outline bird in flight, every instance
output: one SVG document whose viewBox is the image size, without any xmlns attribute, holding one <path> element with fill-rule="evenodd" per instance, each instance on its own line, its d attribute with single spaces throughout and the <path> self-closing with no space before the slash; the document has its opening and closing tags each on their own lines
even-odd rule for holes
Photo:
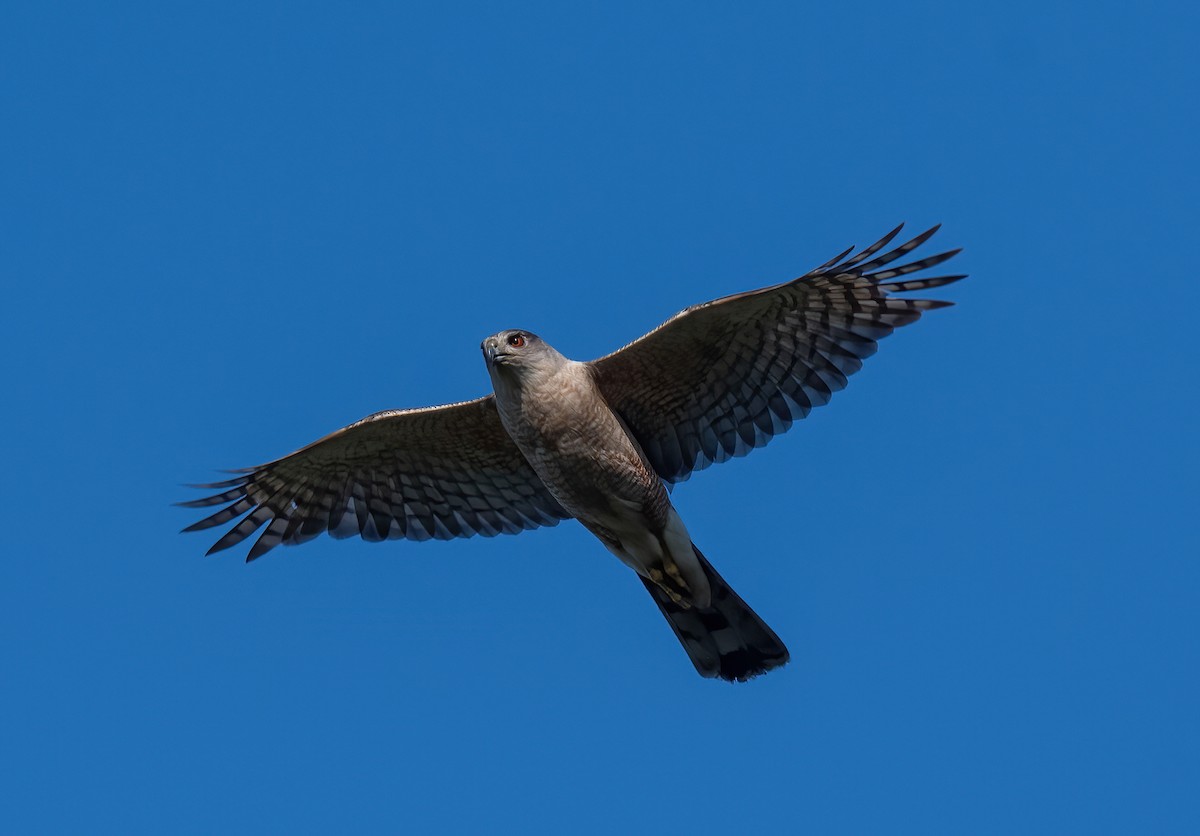
<svg viewBox="0 0 1200 836">
<path fill-rule="evenodd" d="M 585 363 L 568 359 L 535 334 L 518 328 L 500 331 L 481 343 L 494 394 L 461 403 L 376 413 L 267 464 L 235 471 L 235 479 L 194 486 L 219 492 L 181 505 L 192 508 L 227 506 L 183 530 L 200 531 L 241 519 L 211 547 L 209 554 L 238 544 L 266 525 L 246 557 L 251 562 L 279 545 L 298 545 L 326 532 L 335 537 L 424 540 L 514 533 L 574 518 L 637 574 L 702 676 L 741 682 L 787 663 L 788 650 L 768 625 L 734 592 L 695 544 L 670 499 L 668 487 L 711 465 L 759 448 L 839 391 L 892 331 L 949 302 L 899 297 L 894 294 L 942 287 L 965 275 L 902 278 L 945 262 L 958 249 L 891 267 L 930 238 L 938 227 L 884 252 L 903 225 L 855 255 L 849 250 L 795 280 L 689 307 L 654 330 L 605 357 Z"/>
</svg>

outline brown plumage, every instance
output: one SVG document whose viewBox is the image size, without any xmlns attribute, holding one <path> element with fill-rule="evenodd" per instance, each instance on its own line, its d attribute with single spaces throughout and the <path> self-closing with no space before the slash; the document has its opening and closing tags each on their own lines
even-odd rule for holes
<svg viewBox="0 0 1200 836">
<path fill-rule="evenodd" d="M 701 675 L 741 681 L 783 664 L 788 651 L 766 624 L 739 598 L 694 545 L 664 486 L 762 445 L 841 389 L 883 337 L 947 302 L 894 297 L 896 293 L 940 287 L 964 277 L 956 274 L 911 280 L 895 279 L 942 263 L 958 250 L 882 270 L 929 239 L 937 227 L 882 255 L 899 228 L 849 260 L 850 250 L 796 280 L 694 306 L 614 353 L 589 363 L 570 361 L 529 331 L 503 330 L 482 343 L 495 394 L 454 405 L 377 413 L 274 462 L 241 471 L 231 480 L 201 486 L 221 493 L 181 505 L 189 507 L 227 506 L 184 531 L 208 529 L 247 515 L 214 544 L 209 553 L 233 546 L 266 525 L 246 558 L 251 561 L 278 545 L 298 544 L 327 531 L 335 536 L 421 540 L 512 533 L 574 517 L 640 576 Z"/>
</svg>

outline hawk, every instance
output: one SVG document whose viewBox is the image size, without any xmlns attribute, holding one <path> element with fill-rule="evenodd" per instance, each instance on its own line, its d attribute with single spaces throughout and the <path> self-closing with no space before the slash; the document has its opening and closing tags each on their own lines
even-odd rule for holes
<svg viewBox="0 0 1200 836">
<path fill-rule="evenodd" d="M 897 297 L 898 293 L 942 287 L 964 275 L 900 278 L 942 264 L 958 249 L 889 268 L 932 236 L 938 226 L 884 253 L 902 225 L 854 256 L 852 248 L 795 280 L 689 307 L 654 330 L 605 357 L 589 362 L 569 360 L 530 330 L 502 330 L 481 343 L 494 394 L 461 403 L 375 413 L 276 461 L 239 471 L 227 481 L 195 486 L 220 492 L 182 505 L 193 508 L 226 505 L 183 531 L 205 530 L 242 518 L 213 545 L 209 554 L 236 545 L 266 525 L 245 559 L 252 561 L 279 545 L 295 545 L 327 532 L 336 537 L 424 540 L 514 533 L 575 518 L 639 577 L 701 675 L 741 682 L 787 663 L 789 651 L 771 629 L 733 590 L 695 545 L 667 490 L 699 470 L 759 448 L 832 397 L 876 350 L 878 340 L 949 302 Z"/>
</svg>

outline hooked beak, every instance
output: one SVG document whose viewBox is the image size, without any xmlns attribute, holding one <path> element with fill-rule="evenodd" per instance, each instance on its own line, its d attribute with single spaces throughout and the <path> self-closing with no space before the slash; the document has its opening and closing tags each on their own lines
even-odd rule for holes
<svg viewBox="0 0 1200 836">
<path fill-rule="evenodd" d="M 485 340 L 480 344 L 487 364 L 490 367 L 494 365 L 502 364 L 507 361 L 507 356 L 500 352 L 498 343 L 493 337 Z"/>
</svg>

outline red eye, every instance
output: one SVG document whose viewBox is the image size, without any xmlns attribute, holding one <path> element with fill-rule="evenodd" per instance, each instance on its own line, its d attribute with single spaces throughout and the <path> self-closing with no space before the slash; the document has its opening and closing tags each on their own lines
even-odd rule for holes
<svg viewBox="0 0 1200 836">
<path fill-rule="evenodd" d="M 516 348 L 522 348 L 526 342 L 525 337 L 519 334 L 516 334 L 509 337 L 508 342 L 509 345 Z"/>
</svg>

